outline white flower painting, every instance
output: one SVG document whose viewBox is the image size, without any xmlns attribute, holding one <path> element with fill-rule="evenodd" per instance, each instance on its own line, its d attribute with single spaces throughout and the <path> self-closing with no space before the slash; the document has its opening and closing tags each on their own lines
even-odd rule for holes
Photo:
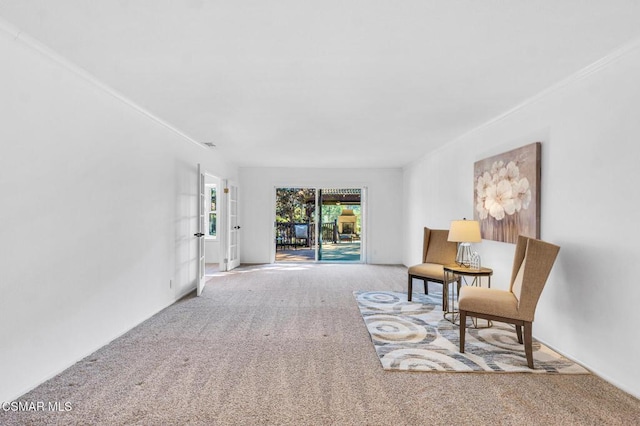
<svg viewBox="0 0 640 426">
<path fill-rule="evenodd" d="M 474 218 L 480 221 L 482 236 L 485 239 L 515 243 L 519 234 L 539 239 L 539 195 L 540 155 L 541 143 L 537 142 L 475 163 L 474 170 Z"/>
</svg>

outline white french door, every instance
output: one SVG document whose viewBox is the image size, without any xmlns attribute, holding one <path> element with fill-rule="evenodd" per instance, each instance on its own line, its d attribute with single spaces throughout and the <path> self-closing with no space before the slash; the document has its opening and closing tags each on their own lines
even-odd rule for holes
<svg viewBox="0 0 640 426">
<path fill-rule="evenodd" d="M 198 220 L 197 233 L 193 235 L 198 238 L 197 245 L 197 255 L 198 259 L 197 274 L 197 297 L 202 294 L 205 284 L 205 274 L 206 270 L 205 259 L 205 238 L 204 238 L 206 229 L 205 204 L 206 200 L 205 187 L 205 175 L 199 163 L 197 167 L 198 173 Z"/>
<path fill-rule="evenodd" d="M 228 225 L 227 232 L 227 270 L 232 270 L 240 265 L 240 234 L 239 232 L 241 228 L 238 223 L 239 214 L 238 185 L 232 181 L 226 181 L 225 190 L 224 190 L 227 200 L 227 221 Z"/>
</svg>

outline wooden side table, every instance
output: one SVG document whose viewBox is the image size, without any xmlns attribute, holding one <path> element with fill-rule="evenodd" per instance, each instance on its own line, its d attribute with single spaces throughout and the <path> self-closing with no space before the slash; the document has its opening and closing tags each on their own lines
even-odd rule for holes
<svg viewBox="0 0 640 426">
<path fill-rule="evenodd" d="M 491 277 L 493 273 L 492 269 L 484 267 L 477 269 L 462 266 L 455 264 L 444 265 L 444 276 L 445 282 L 454 281 L 456 276 L 463 279 L 458 281 L 457 286 L 454 285 L 451 292 L 447 291 L 448 303 L 443 317 L 452 323 L 457 324 L 459 319 L 459 312 L 457 302 L 460 289 L 463 282 L 465 285 L 482 286 L 482 278 L 485 276 L 489 289 L 491 285 Z M 492 321 L 484 320 L 487 324 L 479 327 L 477 318 L 472 318 L 474 326 L 478 328 L 492 327 Z M 467 278 L 472 279 L 470 283 L 467 280 Z"/>
</svg>

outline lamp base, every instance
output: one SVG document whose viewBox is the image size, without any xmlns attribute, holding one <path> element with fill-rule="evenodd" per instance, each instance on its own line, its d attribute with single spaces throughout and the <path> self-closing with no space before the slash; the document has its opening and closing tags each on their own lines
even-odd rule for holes
<svg viewBox="0 0 640 426">
<path fill-rule="evenodd" d="M 462 243 L 458 243 L 458 247 L 456 259 L 455 263 L 462 267 L 469 267 L 471 263 L 471 244 L 463 242 Z"/>
</svg>

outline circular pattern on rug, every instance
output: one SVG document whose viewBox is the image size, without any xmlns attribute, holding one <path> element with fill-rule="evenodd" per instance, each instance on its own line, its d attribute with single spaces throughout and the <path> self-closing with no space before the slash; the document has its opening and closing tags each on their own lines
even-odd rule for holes
<svg viewBox="0 0 640 426">
<path fill-rule="evenodd" d="M 508 350 L 518 351 L 522 351 L 524 347 L 518 342 L 515 330 L 502 325 L 494 325 L 494 328 L 476 329 L 469 328 L 467 332 L 473 339 L 491 346 Z M 536 342 L 532 344 L 533 351 L 537 350 L 539 344 Z"/>
<path fill-rule="evenodd" d="M 394 293 L 386 291 L 372 291 L 368 292 L 357 293 L 356 298 L 360 306 L 377 311 L 391 311 L 411 314 L 428 313 L 434 309 L 434 305 L 427 300 L 423 299 L 430 297 L 426 295 L 417 295 L 412 302 L 408 302 L 406 294 L 398 293 Z"/>
<path fill-rule="evenodd" d="M 379 305 L 381 304 L 386 305 L 399 303 L 401 301 L 399 296 L 397 294 L 388 292 L 381 291 L 379 292 L 372 291 L 370 292 L 362 293 L 358 295 L 358 299 L 361 303 L 363 302 L 367 302 L 372 305 Z"/>
<path fill-rule="evenodd" d="M 400 349 L 394 350 L 388 353 L 380 359 L 384 369 L 408 370 L 413 371 L 471 371 L 472 369 L 467 365 L 454 358 L 441 353 L 416 348 L 410 349 Z"/>
<path fill-rule="evenodd" d="M 354 293 L 362 318 L 369 333 L 376 352 L 384 368 L 388 370 L 447 371 L 491 371 L 512 372 L 589 374 L 588 370 L 556 353 L 534 339 L 533 346 L 535 369 L 528 368 L 523 346 L 517 342 L 516 334 L 513 327 L 496 321 L 490 329 L 474 329 L 470 316 L 466 333 L 465 353 L 459 352 L 459 326 L 443 319 L 442 304 L 442 294 L 426 294 L 414 293 L 412 302 L 407 301 L 407 294 L 403 292 L 379 291 L 370 292 L 358 291 Z"/>
<path fill-rule="evenodd" d="M 379 343 L 392 343 L 401 342 L 418 343 L 433 339 L 433 332 L 430 337 L 429 332 L 427 328 L 414 322 L 410 319 L 406 318 L 402 318 L 392 315 L 381 314 L 375 315 L 366 316 L 365 322 L 373 340 Z"/>
</svg>

